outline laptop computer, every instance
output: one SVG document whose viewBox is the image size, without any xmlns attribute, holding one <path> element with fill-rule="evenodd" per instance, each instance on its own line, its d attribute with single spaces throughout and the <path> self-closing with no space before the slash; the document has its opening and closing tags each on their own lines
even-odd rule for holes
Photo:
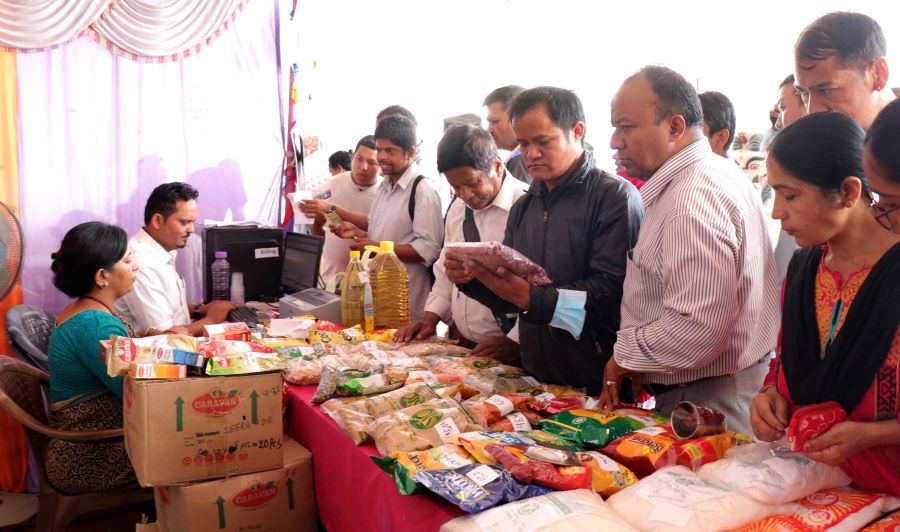
<svg viewBox="0 0 900 532">
<path fill-rule="evenodd" d="M 297 315 L 310 315 L 339 324 L 341 320 L 340 297 L 335 294 L 317 288 L 318 284 L 320 265 L 324 243 L 324 237 L 309 234 L 286 232 L 285 237 L 281 285 L 284 295 L 279 301 L 279 313 L 281 318 L 288 318 Z"/>
</svg>

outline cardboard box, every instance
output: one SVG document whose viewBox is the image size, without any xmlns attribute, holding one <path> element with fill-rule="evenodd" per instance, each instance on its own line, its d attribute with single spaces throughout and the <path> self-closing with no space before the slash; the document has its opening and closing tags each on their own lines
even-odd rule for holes
<svg viewBox="0 0 900 532">
<path fill-rule="evenodd" d="M 128 377 L 125 382 L 124 405 L 125 445 L 141 486 L 171 485 L 183 482 L 215 478 L 281 467 L 283 430 L 282 413 L 283 382 L 281 372 L 221 377 L 199 377 L 180 380 L 138 380 Z"/>
<path fill-rule="evenodd" d="M 312 474 L 311 454 L 307 450 L 285 434 L 283 450 L 283 466 L 279 469 L 230 477 L 225 479 L 175 486 L 155 488 L 157 527 L 160 532 L 216 532 L 224 530 L 283 531 L 317 531 L 317 525 Z"/>
</svg>

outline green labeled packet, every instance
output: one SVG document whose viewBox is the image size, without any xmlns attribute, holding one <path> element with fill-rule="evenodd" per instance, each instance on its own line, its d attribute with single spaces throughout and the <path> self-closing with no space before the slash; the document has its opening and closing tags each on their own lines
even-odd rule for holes
<svg viewBox="0 0 900 532">
<path fill-rule="evenodd" d="M 603 410 L 597 411 L 578 409 L 574 409 L 561 412 L 540 422 L 541 427 L 544 431 L 584 446 L 599 448 L 607 445 L 616 438 L 646 427 L 666 423 L 666 419 L 657 413 L 646 410 L 636 409 L 623 409 L 612 411 Z"/>
</svg>

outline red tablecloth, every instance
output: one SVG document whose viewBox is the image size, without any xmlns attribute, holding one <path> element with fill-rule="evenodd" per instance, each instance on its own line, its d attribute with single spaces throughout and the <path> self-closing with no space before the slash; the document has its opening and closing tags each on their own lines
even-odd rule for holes
<svg viewBox="0 0 900 532">
<path fill-rule="evenodd" d="M 434 531 L 447 521 L 464 513 L 456 507 L 432 494 L 405 496 L 399 493 L 392 479 L 375 465 L 370 457 L 379 455 L 373 444 L 357 446 L 345 435 L 333 420 L 316 405 L 309 403 L 317 387 L 288 385 L 290 400 L 290 417 L 287 428 L 288 434 L 308 449 L 313 457 L 315 491 L 320 519 L 329 532 L 356 531 L 360 530 L 373 531 Z"/>
</svg>

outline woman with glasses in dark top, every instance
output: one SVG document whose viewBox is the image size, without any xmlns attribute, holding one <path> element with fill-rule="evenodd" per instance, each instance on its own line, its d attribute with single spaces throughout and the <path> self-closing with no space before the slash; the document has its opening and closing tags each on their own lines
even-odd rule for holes
<svg viewBox="0 0 900 532">
<path fill-rule="evenodd" d="M 794 237 L 801 248 L 795 253 L 785 278 L 781 335 L 777 353 L 763 387 L 751 404 L 751 421 L 756 437 L 767 442 L 783 437 L 793 412 L 799 407 L 836 401 L 849 418 L 803 444 L 803 451 L 810 459 L 841 467 L 861 488 L 900 495 L 900 337 L 897 333 L 900 315 L 900 234 L 887 230 L 883 211 L 871 206 L 872 198 L 863 164 L 864 131 L 851 119 L 839 113 L 825 112 L 803 117 L 779 133 L 771 145 L 767 162 L 769 181 L 776 193 L 772 217 L 781 220 L 783 229 Z"/>
<path fill-rule="evenodd" d="M 894 100 L 883 109 L 872 124 L 866 137 L 863 164 L 872 192 L 871 212 L 882 226 L 900 234 L 900 100 Z"/>
</svg>

